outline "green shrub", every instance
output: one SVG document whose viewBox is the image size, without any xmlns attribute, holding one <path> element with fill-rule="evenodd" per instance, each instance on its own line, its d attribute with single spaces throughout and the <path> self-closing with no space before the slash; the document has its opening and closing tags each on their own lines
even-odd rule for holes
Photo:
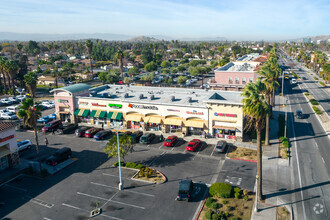
<svg viewBox="0 0 330 220">
<path fill-rule="evenodd" d="M 289 148 L 289 141 L 283 141 L 282 144 L 284 147 Z"/>
<path fill-rule="evenodd" d="M 279 96 L 282 96 L 282 93 L 279 93 Z"/>
<path fill-rule="evenodd" d="M 310 103 L 313 105 L 319 105 L 319 103 L 314 99 L 310 99 Z"/>
<path fill-rule="evenodd" d="M 212 220 L 212 211 L 210 210 L 205 213 L 205 218 L 208 220 Z"/>
<path fill-rule="evenodd" d="M 327 85 L 323 82 L 320 82 L 321 85 L 325 87 Z"/>
<path fill-rule="evenodd" d="M 312 77 L 316 80 L 318 80 L 318 77 Z"/>
<path fill-rule="evenodd" d="M 242 198 L 246 201 L 250 200 L 249 199 L 247 195 L 246 195 Z"/>
<path fill-rule="evenodd" d="M 230 198 L 232 193 L 232 186 L 230 184 L 224 183 L 216 183 L 212 184 L 209 190 L 210 195 L 212 196 L 216 196 L 222 198 Z"/>
<path fill-rule="evenodd" d="M 246 196 L 249 194 L 249 191 L 245 189 L 244 191 L 243 189 L 243 195 Z"/>
<path fill-rule="evenodd" d="M 233 208 L 229 205 L 226 205 L 226 209 L 227 211 L 231 211 L 232 209 Z"/>
<path fill-rule="evenodd" d="M 138 165 L 136 163 L 132 162 L 127 162 L 125 166 L 129 168 L 134 168 Z"/>
<path fill-rule="evenodd" d="M 141 169 L 145 167 L 141 164 L 137 164 L 135 168 L 137 169 Z"/>
<path fill-rule="evenodd" d="M 229 215 L 229 212 L 225 212 L 224 215 L 226 217 L 230 216 Z"/>
<path fill-rule="evenodd" d="M 303 93 L 306 95 L 304 96 L 309 96 L 309 93 L 307 92 Z"/>
<path fill-rule="evenodd" d="M 284 137 L 281 137 L 279 138 L 281 142 L 286 141 L 288 141 L 288 138 Z"/>
<path fill-rule="evenodd" d="M 312 107 L 316 114 L 320 115 L 321 113 L 321 112 L 316 106 L 312 106 Z"/>
<path fill-rule="evenodd" d="M 210 197 L 206 199 L 205 205 L 209 208 L 210 208 L 210 206 L 214 201 L 214 199 Z"/>
<path fill-rule="evenodd" d="M 224 204 L 227 204 L 229 202 L 226 200 L 222 200 L 223 205 Z"/>
<path fill-rule="evenodd" d="M 119 166 L 119 162 L 117 162 L 112 165 L 116 167 Z M 121 166 L 125 166 L 125 162 L 121 162 Z"/>
<path fill-rule="evenodd" d="M 234 194 L 235 198 L 239 199 L 240 197 L 240 193 L 236 193 Z"/>
<path fill-rule="evenodd" d="M 211 204 L 209 208 L 213 210 L 218 210 L 216 209 L 220 208 L 220 204 L 216 202 L 215 202 L 211 203 Z"/>
<path fill-rule="evenodd" d="M 237 187 L 235 187 L 234 190 L 235 193 L 241 193 L 241 189 Z"/>
<path fill-rule="evenodd" d="M 212 220 L 221 220 L 221 216 L 222 217 L 220 214 L 216 214 L 216 213 L 212 215 Z"/>
<path fill-rule="evenodd" d="M 238 217 L 232 217 L 231 220 L 240 220 L 240 218 Z"/>
</svg>

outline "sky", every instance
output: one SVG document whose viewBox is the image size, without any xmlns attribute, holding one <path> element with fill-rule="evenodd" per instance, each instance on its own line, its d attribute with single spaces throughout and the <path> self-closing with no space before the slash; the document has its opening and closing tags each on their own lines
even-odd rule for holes
<svg viewBox="0 0 330 220">
<path fill-rule="evenodd" d="M 1 0 L 0 9 L 0 32 L 59 34 L 90 33 L 108 33 L 135 36 L 143 35 L 148 36 L 158 35 L 178 38 L 224 37 L 230 40 L 281 40 L 298 38 L 306 36 L 330 35 L 330 0 L 324 0 L 207 0 L 166 0 L 162 1 L 156 0 Z"/>
</svg>

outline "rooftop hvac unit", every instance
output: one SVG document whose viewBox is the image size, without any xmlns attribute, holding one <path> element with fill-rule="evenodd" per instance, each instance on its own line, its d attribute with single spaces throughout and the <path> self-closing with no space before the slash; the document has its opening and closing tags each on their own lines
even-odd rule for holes
<svg viewBox="0 0 330 220">
<path fill-rule="evenodd" d="M 104 93 L 103 92 L 102 97 L 107 98 L 109 97 L 109 93 Z"/>
<path fill-rule="evenodd" d="M 130 94 L 126 93 L 124 95 L 125 98 L 129 97 L 129 95 Z"/>
<path fill-rule="evenodd" d="M 139 99 L 143 99 L 144 98 L 143 94 L 140 94 L 139 97 Z"/>
<path fill-rule="evenodd" d="M 192 99 L 193 98 L 189 97 L 187 98 L 187 102 L 191 103 Z"/>
<path fill-rule="evenodd" d="M 95 97 L 97 94 L 97 92 L 95 91 L 91 91 L 90 93 L 90 97 Z"/>
<path fill-rule="evenodd" d="M 153 100 L 155 98 L 154 95 L 151 95 L 150 98 L 150 100 Z"/>
<path fill-rule="evenodd" d="M 175 100 L 175 96 L 171 96 L 170 98 L 172 102 Z"/>
</svg>

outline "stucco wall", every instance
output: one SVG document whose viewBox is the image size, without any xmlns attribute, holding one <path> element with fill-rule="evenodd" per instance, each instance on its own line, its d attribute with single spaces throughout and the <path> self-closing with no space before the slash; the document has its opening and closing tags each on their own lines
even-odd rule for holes
<svg viewBox="0 0 330 220">
<path fill-rule="evenodd" d="M 8 129 L 0 132 L 0 138 L 2 139 L 8 137 L 12 135 L 14 135 L 14 137 L 2 142 L 0 142 L 0 147 L 5 145 L 9 143 L 10 151 L 13 152 L 17 150 L 17 143 L 16 132 L 16 128 L 14 127 L 9 129 Z"/>
</svg>

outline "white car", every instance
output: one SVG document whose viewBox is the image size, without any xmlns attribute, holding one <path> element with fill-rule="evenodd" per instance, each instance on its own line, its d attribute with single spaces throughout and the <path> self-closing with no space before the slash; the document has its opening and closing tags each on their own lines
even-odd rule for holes
<svg viewBox="0 0 330 220">
<path fill-rule="evenodd" d="M 7 109 L 1 109 L 0 112 L 0 114 L 3 113 L 10 115 L 11 115 L 15 114 Z"/>
<path fill-rule="evenodd" d="M 25 141 L 21 141 L 17 142 L 18 151 L 21 151 L 26 149 L 30 149 L 32 146 L 32 144 L 30 140 L 23 140 Z"/>
<path fill-rule="evenodd" d="M 51 103 L 47 101 L 48 102 L 43 102 L 40 104 L 48 108 L 54 108 L 55 106 L 55 104 Z"/>
<path fill-rule="evenodd" d="M 23 101 L 27 98 L 26 95 L 19 95 L 15 97 L 17 98 L 16 99 L 20 101 Z"/>
<path fill-rule="evenodd" d="M 18 119 L 18 117 L 16 115 L 12 114 L 12 115 L 5 113 L 0 113 L 0 117 L 1 119 L 14 120 Z"/>
<path fill-rule="evenodd" d="M 10 105 L 13 104 L 13 101 L 12 101 L 7 98 L 4 98 L 0 100 L 0 101 L 6 105 Z"/>
<path fill-rule="evenodd" d="M 20 101 L 14 97 L 9 97 L 8 99 L 14 103 L 19 103 Z"/>
</svg>

